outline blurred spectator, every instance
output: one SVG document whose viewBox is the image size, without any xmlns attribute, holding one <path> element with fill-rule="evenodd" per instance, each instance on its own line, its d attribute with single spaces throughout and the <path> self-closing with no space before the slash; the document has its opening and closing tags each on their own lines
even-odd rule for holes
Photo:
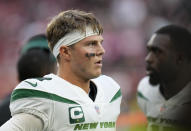
<svg viewBox="0 0 191 131">
<path fill-rule="evenodd" d="M 26 79 L 31 78 L 37 77 L 41 77 L 47 74 L 56 72 L 56 61 L 54 57 L 49 50 L 48 45 L 47 39 L 46 39 L 45 35 L 41 34 L 40 35 L 36 35 L 29 39 L 29 40 L 26 45 L 24 45 L 21 51 L 21 55 L 17 63 L 17 67 L 18 81 L 20 82 Z M 5 123 L 5 122 L 11 118 L 11 116 L 9 108 L 10 98 L 10 93 L 2 102 L 0 105 L 0 126 Z"/>
</svg>

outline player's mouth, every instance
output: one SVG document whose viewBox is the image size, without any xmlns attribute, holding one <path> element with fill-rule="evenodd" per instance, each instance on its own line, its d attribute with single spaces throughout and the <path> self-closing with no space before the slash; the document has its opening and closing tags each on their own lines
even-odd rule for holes
<svg viewBox="0 0 191 131">
<path fill-rule="evenodd" d="M 154 69 L 151 67 L 150 66 L 146 66 L 146 75 L 150 76 L 151 75 L 154 73 Z"/>
<path fill-rule="evenodd" d="M 102 67 L 102 60 L 97 60 L 99 61 L 95 62 L 96 66 L 101 67 Z"/>
<path fill-rule="evenodd" d="M 150 76 L 152 73 L 152 71 L 148 70 L 146 70 L 146 75 Z"/>
</svg>

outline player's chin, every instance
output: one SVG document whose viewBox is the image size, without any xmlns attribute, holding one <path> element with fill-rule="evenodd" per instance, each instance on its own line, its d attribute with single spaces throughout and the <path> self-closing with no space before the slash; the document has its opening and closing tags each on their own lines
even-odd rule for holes
<svg viewBox="0 0 191 131">
<path fill-rule="evenodd" d="M 92 77 L 95 78 L 99 77 L 102 73 L 102 71 L 100 70 L 96 70 L 96 71 L 92 73 Z"/>
<path fill-rule="evenodd" d="M 160 81 L 159 77 L 155 75 L 149 75 L 149 83 L 154 86 L 158 85 Z"/>
</svg>

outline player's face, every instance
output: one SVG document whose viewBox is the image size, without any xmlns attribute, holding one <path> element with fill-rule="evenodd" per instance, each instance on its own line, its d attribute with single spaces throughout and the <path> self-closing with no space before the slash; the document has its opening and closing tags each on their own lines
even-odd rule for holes
<svg viewBox="0 0 191 131">
<path fill-rule="evenodd" d="M 147 55 L 145 59 L 146 63 L 146 68 L 147 72 L 146 72 L 150 77 L 150 82 L 152 85 L 156 85 L 161 83 L 162 82 L 168 82 L 171 78 L 172 80 L 174 75 L 175 77 L 176 63 L 176 55 L 175 51 L 172 47 L 172 44 L 168 35 L 160 34 L 154 34 L 149 41 L 147 45 L 148 54 Z"/>
<path fill-rule="evenodd" d="M 102 45 L 103 39 L 104 38 L 100 35 L 93 35 L 95 36 L 90 36 L 86 38 L 75 44 L 71 51 L 71 63 L 72 69 L 75 73 L 78 76 L 88 80 L 99 76 L 101 74 L 102 70 L 102 58 L 105 51 Z M 95 55 L 92 55 L 93 54 Z"/>
</svg>

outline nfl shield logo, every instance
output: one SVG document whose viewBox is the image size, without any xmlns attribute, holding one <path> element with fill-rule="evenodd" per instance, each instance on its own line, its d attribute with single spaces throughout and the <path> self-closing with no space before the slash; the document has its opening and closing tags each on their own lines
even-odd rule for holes
<svg viewBox="0 0 191 131">
<path fill-rule="evenodd" d="M 98 106 L 95 106 L 95 109 L 98 114 L 100 114 L 100 110 Z"/>
</svg>

